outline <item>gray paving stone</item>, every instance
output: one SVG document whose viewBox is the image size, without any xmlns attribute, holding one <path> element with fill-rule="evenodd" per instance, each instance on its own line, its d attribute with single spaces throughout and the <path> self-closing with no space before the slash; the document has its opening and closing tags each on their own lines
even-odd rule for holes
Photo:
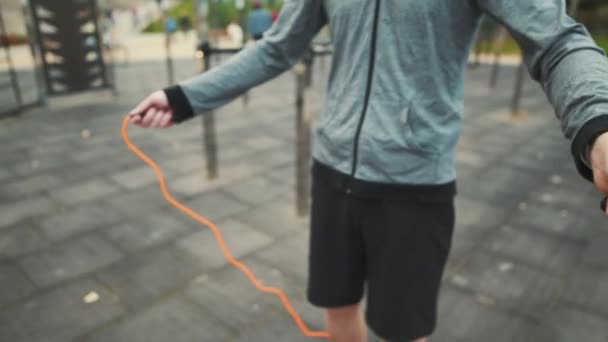
<svg viewBox="0 0 608 342">
<path fill-rule="evenodd" d="M 70 159 L 78 163 L 84 163 L 98 160 L 102 159 L 106 159 L 111 156 L 116 154 L 116 149 L 108 146 L 97 146 L 79 150 L 70 154 Z"/>
<path fill-rule="evenodd" d="M 4 169 L 0 169 L 0 180 L 5 180 L 14 177 L 14 174 L 7 169 L 6 169 L 2 168 Z"/>
<path fill-rule="evenodd" d="M 283 146 L 283 142 L 275 138 L 268 136 L 262 136 L 258 135 L 256 136 L 250 137 L 241 141 L 242 144 L 248 148 L 257 151 L 267 150 Z"/>
<path fill-rule="evenodd" d="M 43 196 L 25 199 L 15 202 L 4 203 L 0 205 L 0 228 L 6 227 L 27 218 L 37 217 L 57 209 L 57 205 L 47 197 Z"/>
<path fill-rule="evenodd" d="M 34 176 L 28 177 L 17 180 L 12 180 L 8 183 L 3 185 L 3 192 L 7 193 L 15 198 L 19 196 L 25 196 L 39 193 L 54 188 L 63 183 L 63 181 L 60 177 L 50 174 L 41 174 Z"/>
<path fill-rule="evenodd" d="M 287 166 L 283 166 L 274 168 L 264 175 L 276 181 L 292 186 L 296 184 L 295 168 L 292 164 Z"/>
<path fill-rule="evenodd" d="M 23 223 L 15 225 L 10 228 L 0 231 L 0 259 L 17 257 L 26 254 L 39 250 L 47 245 L 47 241 L 44 240 L 42 234 L 36 229 L 32 223 L 28 222 L 23 222 Z"/>
<path fill-rule="evenodd" d="M 115 264 L 97 273 L 97 278 L 109 287 L 120 299 L 123 304 L 130 309 L 137 309 L 174 291 L 201 273 L 203 269 L 197 260 L 183 252 L 171 246 L 163 246 L 163 247 L 130 256 L 120 263 Z"/>
<path fill-rule="evenodd" d="M 560 239 L 558 237 L 532 230 L 508 226 L 502 226 L 499 231 L 484 243 L 484 246 L 491 251 L 496 252 L 522 262 L 536 267 L 545 269 L 551 273 L 559 275 L 568 274 L 575 267 L 583 249 L 583 245 L 579 243 L 568 240 Z"/>
<path fill-rule="evenodd" d="M 111 293 L 97 282 L 91 279 L 83 279 L 63 287 L 59 287 L 47 292 L 35 296 L 23 303 L 5 310 L 0 311 L 0 340 L 15 342 L 62 342 L 71 340 L 86 333 L 92 329 L 105 323 L 122 314 L 123 310 Z M 99 294 L 99 300 L 91 304 L 84 303 L 82 298 L 91 292 Z"/>
<path fill-rule="evenodd" d="M 19 261 L 20 265 L 37 286 L 43 288 L 53 285 L 71 278 L 77 277 L 94 271 L 117 261 L 122 257 L 122 253 L 113 247 L 107 242 L 99 237 L 94 235 L 87 235 L 74 240 L 70 240 L 55 245 L 31 255 L 25 257 Z"/>
<path fill-rule="evenodd" d="M 205 193 L 185 202 L 186 205 L 199 213 L 213 221 L 218 221 L 243 212 L 247 210 L 247 206 L 220 191 L 213 191 L 211 192 Z"/>
<path fill-rule="evenodd" d="M 156 304 L 142 312 L 130 317 L 119 323 L 110 326 L 84 339 L 91 342 L 121 341 L 140 342 L 161 342 L 224 341 L 229 335 L 228 330 L 207 313 L 201 310 L 187 301 L 180 298 L 172 298 Z"/>
<path fill-rule="evenodd" d="M 520 317 L 497 310 L 493 306 L 480 303 L 474 296 L 448 288 L 444 288 L 440 297 L 438 323 L 437 330 L 430 339 L 437 341 L 494 341 L 498 342 L 519 341 L 527 341 L 526 337 L 535 328 L 534 324 Z"/>
<path fill-rule="evenodd" d="M 4 307 L 6 304 L 15 302 L 31 294 L 35 291 L 35 287 L 27 277 L 15 263 L 2 263 L 0 266 L 0 307 Z"/>
<path fill-rule="evenodd" d="M 587 310 L 608 317 L 608 286 L 605 285 L 608 283 L 608 272 L 595 269 L 586 268 L 581 266 L 572 272 L 570 276 L 566 280 L 564 286 L 565 288 L 562 295 L 562 302 L 569 304 L 574 304 Z"/>
<path fill-rule="evenodd" d="M 608 341 L 608 318 L 560 305 L 543 318 L 539 332 L 545 336 L 551 336 L 551 339 L 537 340 L 542 341 L 560 342 L 579 341 Z"/>
<path fill-rule="evenodd" d="M 209 275 L 202 275 L 195 279 L 188 287 L 185 291 L 186 296 L 190 302 L 195 303 L 200 306 L 206 311 L 212 313 L 214 317 L 228 326 L 235 335 L 245 327 L 255 324 L 261 316 L 266 316 L 277 315 L 281 309 L 273 303 L 269 304 L 255 297 L 258 300 L 246 305 L 242 304 L 242 293 L 238 295 L 227 295 L 217 288 L 223 286 L 212 279 Z M 250 298 L 249 292 L 254 290 L 250 287 L 246 289 L 247 298 Z M 247 282 L 246 278 L 242 277 L 236 281 Z"/>
<path fill-rule="evenodd" d="M 142 249 L 158 245 L 175 239 L 199 229 L 194 221 L 189 221 L 186 217 L 182 218 L 180 213 L 173 210 L 164 210 L 151 213 L 132 222 L 117 225 L 103 231 L 103 232 L 114 244 L 118 246 L 124 251 L 128 253 L 137 253 Z"/>
<path fill-rule="evenodd" d="M 304 335 L 297 326 L 297 325 L 287 318 L 281 317 L 278 317 L 259 322 L 253 327 L 244 329 L 234 340 L 238 342 L 261 341 L 293 341 L 295 342 L 300 341 L 304 342 L 312 340 L 311 338 Z"/>
<path fill-rule="evenodd" d="M 36 173 L 48 170 L 55 168 L 60 167 L 66 164 L 64 160 L 56 159 L 58 158 L 50 158 L 34 158 L 18 162 L 12 165 L 11 171 L 15 174 L 21 177 L 26 177 Z"/>
<path fill-rule="evenodd" d="M 472 290 L 475 294 L 487 297 L 501 307 L 506 308 L 530 317 L 540 318 L 549 310 L 550 306 L 559 299 L 562 282 L 561 278 L 549 274 L 539 269 L 535 269 L 511 259 L 486 252 L 477 251 L 462 268 L 447 281 L 462 288 Z"/>
<path fill-rule="evenodd" d="M 586 194 L 580 188 L 576 191 L 568 186 L 568 184 L 552 184 L 550 183 L 531 194 L 531 200 L 538 204 L 554 206 L 558 208 L 565 208 L 578 207 L 584 204 L 587 200 Z"/>
<path fill-rule="evenodd" d="M 480 168 L 488 164 L 487 158 L 480 154 L 466 149 L 462 149 L 457 152 L 456 158 L 457 162 L 474 168 Z"/>
<path fill-rule="evenodd" d="M 228 183 L 228 180 L 222 171 L 219 177 L 212 180 L 208 179 L 206 173 L 202 172 L 193 172 L 190 174 L 182 176 L 169 180 L 168 186 L 170 190 L 181 196 L 186 197 L 195 196 L 207 191 L 216 189 Z"/>
<path fill-rule="evenodd" d="M 152 212 L 158 211 L 169 206 L 163 197 L 159 188 L 155 185 L 151 185 L 143 188 L 118 194 L 111 196 L 105 199 L 105 202 L 125 215 L 135 218 L 144 217 Z"/>
<path fill-rule="evenodd" d="M 603 271 L 608 271 L 608 249 L 605 247 L 608 246 L 608 233 L 604 233 L 591 238 L 585 247 L 583 251 L 582 258 L 582 263 L 588 267 L 593 268 L 599 269 Z"/>
<path fill-rule="evenodd" d="M 502 166 L 492 166 L 469 183 L 459 185 L 459 193 L 469 198 L 481 201 L 487 202 L 496 206 L 502 207 L 514 205 L 526 198 L 528 192 L 532 190 L 537 186 L 539 178 L 543 175 L 529 172 L 519 172 L 515 169 Z"/>
<path fill-rule="evenodd" d="M 290 191 L 292 189 L 262 177 L 256 177 L 234 184 L 228 185 L 224 190 L 241 201 L 251 206 L 259 206 L 276 198 L 283 193 Z"/>
<path fill-rule="evenodd" d="M 118 172 L 111 176 L 114 181 L 123 187 L 127 189 L 134 189 L 151 184 L 156 183 L 157 179 L 156 175 L 152 169 L 147 165 L 145 165 L 124 171 Z"/>
<path fill-rule="evenodd" d="M 282 147 L 264 151 L 259 153 L 255 154 L 255 161 L 261 165 L 268 170 L 275 166 L 290 164 L 294 161 L 293 149 L 288 146 L 282 146 Z"/>
<path fill-rule="evenodd" d="M 260 249 L 255 256 L 266 263 L 275 267 L 283 272 L 294 276 L 303 281 L 307 280 L 308 265 L 308 258 L 309 234 L 307 230 L 287 239 L 280 241 L 268 247 Z"/>
<path fill-rule="evenodd" d="M 60 212 L 50 216 L 45 216 L 37 221 L 46 237 L 53 241 L 59 241 L 78 234 L 89 232 L 95 229 L 103 227 L 107 227 L 117 222 L 121 219 L 120 213 L 115 209 L 103 203 L 93 203 Z"/>
<path fill-rule="evenodd" d="M 525 210 L 519 210 L 511 219 L 512 224 L 522 227 L 528 227 L 536 229 L 559 236 L 577 240 L 585 240 L 595 235 L 598 231 L 597 227 L 584 224 L 576 213 L 566 210 L 561 210 L 550 206 L 542 205 L 528 204 Z"/>
<path fill-rule="evenodd" d="M 227 265 L 222 269 L 201 275 L 191 282 L 185 292 L 187 297 L 213 314 L 221 321 L 232 328 L 238 331 L 257 322 L 265 317 L 273 317 L 273 319 L 278 315 L 289 317 L 284 310 L 280 301 L 275 295 L 258 291 L 242 272 L 231 265 Z M 292 278 L 279 270 L 267 265 L 252 257 L 248 257 L 242 261 L 260 280 L 264 285 L 283 289 L 291 300 L 303 302 L 305 293 L 303 288 L 304 284 L 297 282 Z"/>
<path fill-rule="evenodd" d="M 47 172 L 52 172 L 64 179 L 66 184 L 73 185 L 88 182 L 96 178 L 104 178 L 109 174 L 116 172 L 116 170 L 123 168 L 126 162 L 124 158 L 120 156 L 113 156 L 109 159 L 108 157 L 97 162 L 91 162 L 72 165 L 69 172 L 65 172 L 61 169 L 54 169 Z"/>
<path fill-rule="evenodd" d="M 226 244 L 231 252 L 232 256 L 238 259 L 250 253 L 270 244 L 273 239 L 269 236 L 260 232 L 249 226 L 237 221 L 228 220 L 218 223 L 218 227 Z M 210 229 L 204 228 L 205 229 L 185 237 L 176 242 L 178 247 L 195 257 L 204 266 L 209 269 L 217 268 L 227 264 L 228 262 L 221 250 L 215 237 Z"/>
<path fill-rule="evenodd" d="M 201 155 L 187 155 L 185 156 L 180 156 L 180 157 L 167 160 L 166 164 L 168 170 L 177 174 L 187 174 L 191 172 L 202 171 L 206 170 L 205 158 Z"/>
<path fill-rule="evenodd" d="M 222 146 L 220 151 L 218 151 L 218 161 L 220 165 L 241 160 L 248 157 L 251 153 L 251 151 L 245 147 L 241 145 L 230 145 L 226 146 Z"/>
<path fill-rule="evenodd" d="M 67 205 L 74 205 L 99 199 L 114 194 L 118 191 L 118 188 L 109 182 L 102 179 L 94 179 L 83 183 L 55 190 L 50 193 L 52 197 Z"/>
<path fill-rule="evenodd" d="M 450 274 L 452 268 L 457 267 L 469 258 L 467 257 L 478 248 L 482 241 L 496 230 L 492 227 L 483 227 L 472 225 L 466 225 L 462 226 L 458 225 L 455 228 L 452 238 L 452 242 L 449 256 L 446 268 L 446 274 Z"/>
<path fill-rule="evenodd" d="M 304 230 L 308 229 L 308 219 L 296 215 L 295 205 L 281 200 L 272 202 L 260 207 L 237 216 L 238 220 L 251 226 L 258 230 L 274 237 L 282 237 L 299 229 Z"/>
<path fill-rule="evenodd" d="M 456 197 L 456 225 L 460 227 L 463 226 L 477 226 L 491 229 L 496 227 L 502 223 L 507 217 L 509 208 L 502 208 L 486 202 L 469 198 L 465 196 L 461 195 Z"/>
</svg>

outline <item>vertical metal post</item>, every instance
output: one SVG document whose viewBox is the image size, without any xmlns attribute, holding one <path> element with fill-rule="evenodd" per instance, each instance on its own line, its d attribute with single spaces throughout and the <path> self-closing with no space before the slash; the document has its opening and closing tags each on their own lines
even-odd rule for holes
<svg viewBox="0 0 608 342">
<path fill-rule="evenodd" d="M 157 0 L 161 12 L 163 29 L 165 33 L 165 41 L 166 59 L 168 78 L 168 84 L 173 85 L 175 82 L 174 75 L 174 71 L 172 59 L 171 54 L 171 35 L 167 28 L 168 13 L 163 6 L 163 0 Z"/>
<path fill-rule="evenodd" d="M 296 180 L 296 207 L 298 216 L 304 216 L 308 214 L 309 210 L 309 194 L 310 180 L 309 167 L 311 155 L 310 148 L 311 139 L 310 134 L 310 116 L 307 112 L 306 101 L 308 89 L 307 82 L 307 67 L 305 63 L 300 63 L 295 67 L 296 79 L 297 83 L 296 90 Z"/>
<path fill-rule="evenodd" d="M 575 18 L 577 14 L 578 10 L 578 9 L 580 6 L 581 1 L 579 0 L 570 0 L 570 5 L 568 9 L 569 15 L 573 18 Z"/>
<path fill-rule="evenodd" d="M 306 52 L 303 57 L 303 63 L 305 64 L 306 68 L 305 74 L 306 82 L 306 88 L 311 87 L 313 79 L 313 72 L 314 56 L 314 52 L 311 45 Z"/>
<path fill-rule="evenodd" d="M 203 137 L 203 141 L 206 159 L 207 177 L 211 180 L 217 178 L 218 174 L 218 158 L 216 130 L 215 125 L 214 112 L 211 111 L 204 114 L 202 119 Z M 205 72 L 211 68 L 210 61 L 212 56 L 208 54 L 204 56 L 204 66 Z"/>
<path fill-rule="evenodd" d="M 520 108 L 522 91 L 525 71 L 526 67 L 525 63 L 522 61 L 518 68 L 516 79 L 515 90 L 511 106 L 511 114 L 514 116 L 518 116 L 520 113 L 521 115 Z"/>
<path fill-rule="evenodd" d="M 33 18 L 27 3 L 28 2 L 22 2 L 22 14 L 25 22 L 27 39 L 34 66 L 34 74 L 36 83 L 38 98 L 37 102 L 40 104 L 47 104 L 47 93 L 44 85 L 45 81 L 42 69 L 42 57 L 39 49 L 36 43 L 38 39 L 36 35 L 36 31 L 33 24 Z"/>
<path fill-rule="evenodd" d="M 174 72 L 173 63 L 171 55 L 171 37 L 169 33 L 170 32 L 166 32 L 165 39 L 166 55 L 166 59 L 168 75 L 168 83 L 171 85 L 175 83 L 175 79 Z"/>
<path fill-rule="evenodd" d="M 495 88 L 498 80 L 499 71 L 500 67 L 500 59 L 504 50 L 504 45 L 507 37 L 507 33 L 506 28 L 502 27 L 496 37 L 494 44 L 494 61 L 491 73 L 490 82 L 490 88 Z"/>
<path fill-rule="evenodd" d="M 195 30 L 195 34 L 197 38 L 197 42 L 201 42 L 201 32 L 200 28 L 202 20 L 201 21 L 200 4 L 199 0 L 192 0 L 193 1 L 194 15 L 194 21 L 193 25 Z"/>
<path fill-rule="evenodd" d="M 4 47 L 6 59 L 9 69 L 9 74 L 14 95 L 19 109 L 23 106 L 23 102 L 22 98 L 21 91 L 18 81 L 17 75 L 14 68 L 10 52 L 10 48 L 8 39 Z M 0 33 L 2 33 L 2 36 L 6 36 L 6 30 L 2 13 L 2 9 L 0 6 Z"/>
</svg>

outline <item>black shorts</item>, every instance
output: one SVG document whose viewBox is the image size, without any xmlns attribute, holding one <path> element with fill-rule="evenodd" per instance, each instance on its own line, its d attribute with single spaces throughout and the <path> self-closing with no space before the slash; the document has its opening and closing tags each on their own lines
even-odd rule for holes
<svg viewBox="0 0 608 342">
<path fill-rule="evenodd" d="M 430 335 L 435 329 L 438 294 L 443 271 L 449 251 L 454 227 L 454 198 L 456 190 L 455 183 L 440 185 L 389 185 L 353 180 L 347 176 L 315 161 L 313 175 L 308 298 L 313 305 L 328 308 L 352 305 L 360 302 L 367 287 L 366 320 L 369 326 L 377 335 L 392 342 L 409 341 Z"/>
</svg>

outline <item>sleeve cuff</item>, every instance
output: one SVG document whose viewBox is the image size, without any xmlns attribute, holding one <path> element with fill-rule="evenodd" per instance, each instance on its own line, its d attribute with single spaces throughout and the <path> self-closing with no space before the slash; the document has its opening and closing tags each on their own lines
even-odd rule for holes
<svg viewBox="0 0 608 342">
<path fill-rule="evenodd" d="M 169 104 L 173 112 L 173 117 L 172 119 L 174 123 L 180 123 L 194 116 L 194 111 L 183 90 L 179 85 L 174 85 L 163 90 L 166 95 L 168 99 Z"/>
<path fill-rule="evenodd" d="M 608 115 L 601 115 L 590 120 L 583 124 L 583 125 L 579 130 L 572 143 L 571 150 L 578 172 L 586 179 L 593 182 L 593 173 L 588 160 L 584 160 L 588 155 L 588 149 L 595 139 L 602 134 L 608 132 Z"/>
</svg>

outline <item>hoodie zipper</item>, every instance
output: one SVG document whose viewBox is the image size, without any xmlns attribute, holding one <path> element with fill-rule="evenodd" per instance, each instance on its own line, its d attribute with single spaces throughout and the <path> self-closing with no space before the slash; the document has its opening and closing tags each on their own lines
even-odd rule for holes
<svg viewBox="0 0 608 342">
<path fill-rule="evenodd" d="M 357 170 L 359 147 L 359 142 L 362 129 L 369 105 L 376 57 L 376 49 L 379 15 L 381 0 L 375 0 L 375 9 L 371 44 L 370 49 L 370 57 L 366 89 L 363 106 L 363 110 L 360 117 L 355 135 L 353 146 L 353 159 L 350 177 L 351 182 L 354 178 Z M 346 190 L 348 194 L 352 193 L 351 185 L 349 183 Z"/>
</svg>

